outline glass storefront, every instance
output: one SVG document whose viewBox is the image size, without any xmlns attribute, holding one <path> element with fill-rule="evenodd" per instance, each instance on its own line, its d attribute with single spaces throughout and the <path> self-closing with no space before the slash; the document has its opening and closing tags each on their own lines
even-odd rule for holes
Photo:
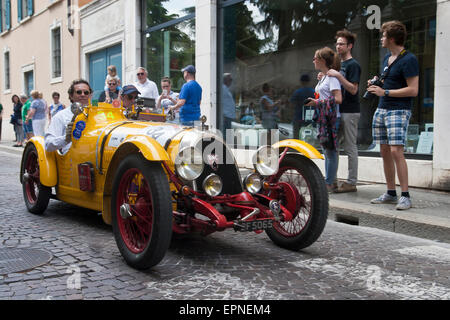
<svg viewBox="0 0 450 320">
<path fill-rule="evenodd" d="M 309 79 L 308 87 L 314 88 L 317 83 L 317 74 L 312 61 L 316 50 L 326 46 L 335 50 L 335 35 L 337 31 L 346 28 L 358 35 L 352 56 L 360 63 L 362 70 L 360 88 L 361 114 L 358 133 L 359 152 L 368 154 L 379 150 L 379 146 L 372 145 L 372 118 L 378 103 L 378 99 L 370 101 L 362 98 L 365 92 L 368 79 L 380 73 L 381 62 L 387 51 L 380 46 L 380 32 L 376 29 L 377 11 L 372 9 L 379 9 L 381 23 L 391 20 L 400 20 L 407 26 L 408 34 L 406 48 L 417 56 L 419 61 L 420 71 L 419 95 L 415 99 L 407 137 L 406 153 L 415 154 L 432 154 L 432 146 L 429 142 L 433 132 L 434 85 L 436 22 L 436 0 L 330 0 L 326 1 L 286 0 L 274 1 L 266 0 L 220 1 L 218 38 L 219 42 L 219 80 L 228 79 L 225 84 L 219 86 L 219 117 L 220 129 L 232 127 L 238 140 L 237 144 L 243 146 L 256 146 L 260 144 L 258 132 L 266 126 L 261 105 L 262 97 L 266 94 L 276 105 L 276 111 L 273 115 L 280 132 L 280 139 L 296 136 L 318 148 L 317 129 L 311 118 L 313 111 L 306 107 L 296 112 L 291 100 L 292 95 L 300 86 L 300 78 Z M 294 132 L 294 120 L 300 113 L 305 122 Z"/>
<path fill-rule="evenodd" d="M 155 82 L 158 86 L 159 92 L 161 92 L 160 81 L 163 77 L 169 77 L 172 82 L 172 91 L 179 92 L 184 82 L 181 69 L 187 65 L 195 63 L 195 0 L 146 0 L 144 3 L 146 15 L 146 26 L 144 30 L 145 64 L 149 73 L 149 79 Z"/>
</svg>

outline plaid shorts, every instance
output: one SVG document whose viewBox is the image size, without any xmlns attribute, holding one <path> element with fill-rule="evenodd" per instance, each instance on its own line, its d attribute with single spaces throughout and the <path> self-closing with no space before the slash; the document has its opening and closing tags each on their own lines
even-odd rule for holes
<svg viewBox="0 0 450 320">
<path fill-rule="evenodd" d="M 405 145 L 406 139 L 406 135 L 409 122 L 411 115 L 411 110 L 392 110 L 382 109 L 378 108 L 375 113 L 373 118 L 372 129 L 373 140 L 375 144 L 400 145 Z"/>
</svg>

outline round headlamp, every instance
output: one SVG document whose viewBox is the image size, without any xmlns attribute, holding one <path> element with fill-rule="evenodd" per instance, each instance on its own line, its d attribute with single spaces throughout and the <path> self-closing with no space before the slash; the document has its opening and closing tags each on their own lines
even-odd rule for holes
<svg viewBox="0 0 450 320">
<path fill-rule="evenodd" d="M 244 183 L 246 190 L 252 194 L 256 194 L 257 193 L 261 190 L 263 181 L 259 175 L 255 173 L 251 173 L 244 179 Z"/>
<path fill-rule="evenodd" d="M 215 174 L 209 174 L 211 175 L 207 176 L 203 182 L 203 189 L 205 193 L 212 197 L 219 195 L 221 193 L 223 184 L 219 176 Z"/>
<path fill-rule="evenodd" d="M 193 147 L 187 147 L 179 152 L 175 160 L 175 164 L 176 172 L 184 179 L 190 181 L 197 179 L 201 175 L 203 171 L 204 165 L 201 152 Z"/>
<path fill-rule="evenodd" d="M 279 156 L 276 150 L 269 146 L 263 146 L 258 149 L 253 158 L 253 161 L 255 169 L 260 175 L 265 176 L 270 176 L 274 174 L 278 171 L 278 164 Z"/>
</svg>

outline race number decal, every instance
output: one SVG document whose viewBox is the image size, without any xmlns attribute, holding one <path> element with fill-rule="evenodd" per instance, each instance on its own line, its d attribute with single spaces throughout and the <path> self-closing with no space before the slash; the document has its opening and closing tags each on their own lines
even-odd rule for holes
<svg viewBox="0 0 450 320">
<path fill-rule="evenodd" d="M 176 126 L 153 126 L 142 129 L 141 133 L 146 135 L 149 136 L 157 141 L 160 145 L 164 146 L 168 140 L 175 136 L 178 133 L 182 131 L 182 129 Z"/>
</svg>

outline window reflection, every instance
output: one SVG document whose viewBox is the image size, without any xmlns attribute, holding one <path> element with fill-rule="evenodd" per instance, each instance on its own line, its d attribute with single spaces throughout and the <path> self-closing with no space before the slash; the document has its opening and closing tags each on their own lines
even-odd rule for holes
<svg viewBox="0 0 450 320">
<path fill-rule="evenodd" d="M 296 111 L 293 95 L 302 85 L 300 79 L 302 75 L 307 75 L 311 80 L 304 86 L 315 88 L 317 75 L 312 62 L 315 50 L 325 46 L 335 48 L 334 38 L 336 31 L 346 28 L 357 34 L 358 38 L 352 56 L 358 60 L 362 68 L 360 88 L 361 114 L 358 133 L 359 151 L 378 151 L 377 146 L 372 145 L 372 117 L 378 102 L 376 98 L 372 103 L 361 98 L 365 92 L 367 79 L 380 73 L 380 66 L 386 51 L 380 47 L 380 35 L 378 30 L 369 29 L 367 23 L 371 13 L 367 11 L 368 5 L 377 5 L 381 10 L 381 22 L 397 19 L 406 24 L 408 32 L 407 49 L 416 55 L 420 64 L 420 82 L 419 95 L 414 102 L 413 112 L 408 133 L 406 151 L 412 153 L 421 152 L 418 147 L 421 133 L 432 130 L 433 116 L 436 8 L 436 1 L 418 0 L 332 0 L 328 1 L 282 0 L 278 1 L 262 0 L 248 0 L 227 6 L 227 1 L 222 1 L 223 7 L 220 12 L 220 27 L 219 38 L 221 42 L 220 75 L 229 74 L 233 77 L 232 85 L 223 90 L 219 104 L 224 115 L 228 89 L 235 104 L 235 117 L 230 124 L 241 136 L 237 144 L 246 145 L 259 144 L 258 131 L 272 125 L 266 121 L 268 109 L 264 109 L 261 100 L 264 95 L 263 84 L 269 84 L 271 92 L 269 98 L 274 104 L 272 117 L 280 130 L 280 139 L 297 137 L 318 147 L 315 137 L 317 133 L 314 124 L 310 120 L 311 110 L 304 108 Z M 300 127 L 294 127 L 294 120 L 301 116 L 303 121 Z M 225 119 L 221 125 L 226 128 Z"/>
</svg>

